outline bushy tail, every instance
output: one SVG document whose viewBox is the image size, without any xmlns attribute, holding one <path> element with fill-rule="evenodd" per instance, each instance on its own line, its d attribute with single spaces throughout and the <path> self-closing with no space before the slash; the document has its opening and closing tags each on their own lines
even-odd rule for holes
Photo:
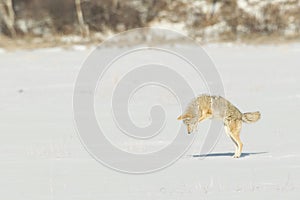
<svg viewBox="0 0 300 200">
<path fill-rule="evenodd" d="M 252 112 L 244 113 L 242 116 L 242 121 L 248 123 L 252 123 L 258 121 L 260 119 L 261 115 L 259 111 L 255 111 L 257 112 Z"/>
</svg>

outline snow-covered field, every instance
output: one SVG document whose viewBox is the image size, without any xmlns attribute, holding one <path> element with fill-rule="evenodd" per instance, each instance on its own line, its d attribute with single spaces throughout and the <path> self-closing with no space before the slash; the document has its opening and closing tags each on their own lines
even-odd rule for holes
<svg viewBox="0 0 300 200">
<path fill-rule="evenodd" d="M 204 46 L 208 53 L 214 61 L 224 83 L 226 97 L 243 111 L 261 111 L 262 119 L 257 123 L 244 126 L 241 135 L 244 146 L 243 157 L 239 159 L 231 158 L 234 148 L 229 138 L 224 133 L 213 151 L 204 159 L 197 157 L 204 136 L 199 133 L 194 144 L 186 154 L 173 165 L 163 170 L 153 173 L 141 175 L 135 175 L 120 173 L 103 166 L 91 157 L 83 147 L 76 133 L 73 117 L 72 104 L 73 87 L 81 65 L 91 50 L 79 47 L 73 50 L 50 49 L 30 51 L 0 52 L 0 199 L 44 200 L 67 199 L 87 200 L 92 199 L 120 199 L 124 200 L 159 199 L 268 199 L 298 199 L 300 195 L 300 128 L 299 124 L 300 100 L 300 44 L 289 44 L 277 46 L 241 46 L 227 44 L 213 45 Z M 201 126 L 207 126 L 208 122 L 204 122 Z"/>
</svg>

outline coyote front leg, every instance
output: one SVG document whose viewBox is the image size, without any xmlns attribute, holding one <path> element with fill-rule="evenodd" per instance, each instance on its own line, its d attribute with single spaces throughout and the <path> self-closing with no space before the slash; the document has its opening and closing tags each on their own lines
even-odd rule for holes
<svg viewBox="0 0 300 200">
<path fill-rule="evenodd" d="M 200 122 L 207 118 L 209 118 L 212 114 L 213 113 L 209 110 L 203 110 L 201 113 L 201 115 L 198 120 L 198 122 Z"/>
</svg>

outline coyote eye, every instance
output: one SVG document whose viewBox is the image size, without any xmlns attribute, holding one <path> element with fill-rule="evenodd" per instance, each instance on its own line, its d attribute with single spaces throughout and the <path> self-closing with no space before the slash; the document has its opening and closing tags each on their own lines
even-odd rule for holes
<svg viewBox="0 0 300 200">
<path fill-rule="evenodd" d="M 190 121 L 188 120 L 183 120 L 184 124 L 189 125 L 190 125 Z"/>
</svg>

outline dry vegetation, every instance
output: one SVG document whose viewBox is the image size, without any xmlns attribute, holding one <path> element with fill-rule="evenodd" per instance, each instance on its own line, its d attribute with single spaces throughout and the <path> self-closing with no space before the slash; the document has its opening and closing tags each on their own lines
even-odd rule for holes
<svg viewBox="0 0 300 200">
<path fill-rule="evenodd" d="M 148 26 L 154 22 L 158 23 L 163 21 L 172 24 L 183 24 L 183 28 L 185 33 L 199 41 L 244 41 L 259 40 L 267 38 L 282 40 L 287 40 L 299 38 L 300 32 L 300 0 L 282 0 L 270 1 L 248 0 L 152 0 L 59 0 L 0 0 L 0 46 L 6 47 L 14 44 L 20 46 L 27 46 L 35 44 L 52 46 L 64 44 L 85 43 L 93 43 L 105 39 L 107 35 L 138 27 Z M 68 35 L 81 37 L 74 40 L 62 39 Z"/>
</svg>

